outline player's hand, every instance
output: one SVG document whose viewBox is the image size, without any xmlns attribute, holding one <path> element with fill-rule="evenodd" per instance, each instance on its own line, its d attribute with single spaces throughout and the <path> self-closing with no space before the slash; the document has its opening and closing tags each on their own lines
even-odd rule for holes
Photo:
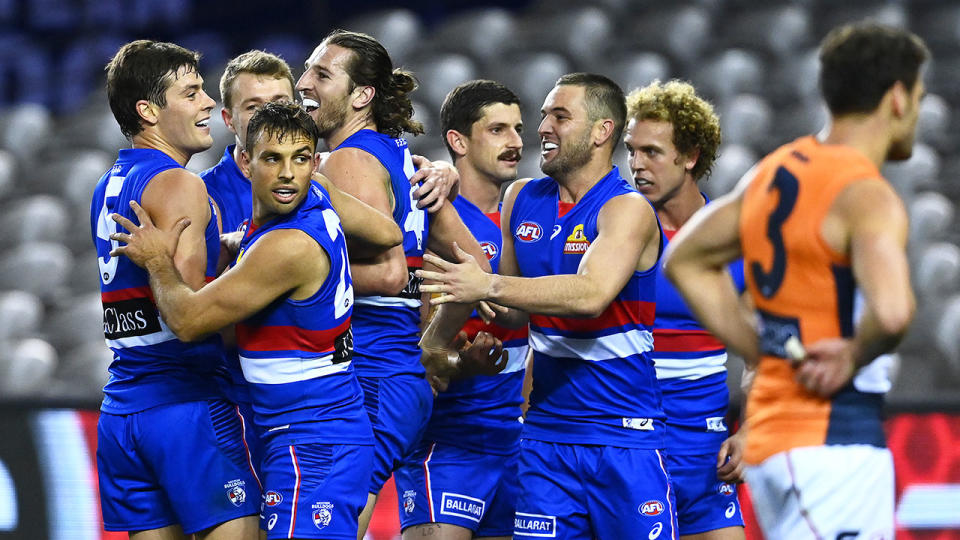
<svg viewBox="0 0 960 540">
<path fill-rule="evenodd" d="M 489 301 L 480 301 L 476 309 L 478 315 L 485 323 L 489 324 L 495 322 L 498 315 L 509 313 L 509 308 L 500 305 Z"/>
<path fill-rule="evenodd" d="M 743 483 L 745 479 L 744 465 L 742 460 L 745 446 L 745 429 L 741 428 L 738 432 L 727 438 L 722 444 L 717 457 L 717 476 L 720 481 L 731 483 Z"/>
<path fill-rule="evenodd" d="M 131 200 L 129 204 L 141 225 L 135 224 L 127 218 L 115 213 L 109 216 L 129 233 L 116 232 L 111 234 L 110 238 L 126 244 L 115 248 L 110 252 L 111 256 L 125 255 L 133 262 L 139 266 L 146 268 L 151 261 L 166 259 L 171 261 L 175 252 L 184 229 L 190 225 L 190 218 L 184 217 L 178 220 L 170 231 L 163 231 L 155 227 L 147 212 L 136 202 Z"/>
<path fill-rule="evenodd" d="M 457 377 L 469 377 L 477 375 L 496 375 L 504 369 L 509 359 L 509 351 L 504 351 L 502 342 L 487 332 L 482 331 L 477 334 L 472 342 L 467 342 L 459 349 L 460 367 Z"/>
<path fill-rule="evenodd" d="M 851 340 L 839 338 L 823 339 L 806 347 L 806 355 L 797 369 L 796 380 L 809 391 L 822 397 L 830 397 L 850 382 L 856 372 Z"/>
<path fill-rule="evenodd" d="M 415 155 L 411 157 L 418 170 L 410 179 L 411 185 L 419 185 L 412 195 L 418 200 L 417 207 L 426 210 L 430 213 L 434 213 L 440 209 L 446 200 L 454 200 L 459 190 L 459 173 L 453 165 L 444 161 L 432 162 L 423 156 Z"/>
<path fill-rule="evenodd" d="M 220 241 L 221 251 L 226 251 L 229 257 L 233 259 L 237 253 L 243 237 L 243 231 L 239 231 L 229 232 L 231 233 L 224 233 L 220 235 Z"/>
<path fill-rule="evenodd" d="M 439 271 L 418 270 L 415 275 L 433 283 L 421 285 L 421 291 L 427 293 L 441 293 L 430 300 L 431 305 L 438 305 L 449 302 L 466 303 L 474 303 L 485 299 L 492 283 L 492 275 L 485 272 L 480 268 L 473 256 L 463 250 L 454 241 L 453 250 L 458 262 L 450 262 L 429 253 L 424 254 L 423 262 L 433 264 Z"/>
</svg>

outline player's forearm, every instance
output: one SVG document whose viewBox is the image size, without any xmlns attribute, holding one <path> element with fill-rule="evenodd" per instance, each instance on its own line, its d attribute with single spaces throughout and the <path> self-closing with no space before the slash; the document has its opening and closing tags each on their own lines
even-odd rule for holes
<svg viewBox="0 0 960 540">
<path fill-rule="evenodd" d="M 863 367 L 879 356 L 893 351 L 903 339 L 909 326 L 909 317 L 905 319 L 903 324 L 895 326 L 883 326 L 873 312 L 868 310 L 860 320 L 852 342 L 853 357 L 856 368 Z"/>
<path fill-rule="evenodd" d="M 487 299 L 502 305 L 526 312 L 546 315 L 589 318 L 596 317 L 603 313 L 615 297 L 616 291 L 604 289 L 585 276 L 576 274 L 566 274 L 529 278 L 494 275 L 491 284 Z"/>
<path fill-rule="evenodd" d="M 465 304 L 449 303 L 439 306 L 430 323 L 424 331 L 420 342 L 422 348 L 447 348 L 467 321 L 474 308 L 473 304 Z"/>
<path fill-rule="evenodd" d="M 741 356 L 749 367 L 754 367 L 759 360 L 759 342 L 756 330 L 743 309 L 732 279 L 724 267 L 708 268 L 676 264 L 667 267 L 667 275 L 679 291 L 697 319 L 712 334 L 721 341 L 733 352 Z"/>
<path fill-rule="evenodd" d="M 371 259 L 359 260 L 351 258 L 350 264 L 351 270 L 351 277 L 355 294 L 360 295 L 376 295 L 391 296 L 399 294 L 409 282 L 409 275 L 404 255 L 401 247 L 398 246 Z"/>
<path fill-rule="evenodd" d="M 172 332 L 182 341 L 188 342 L 197 340 L 219 329 L 205 329 L 201 327 L 202 321 L 201 313 L 195 309 L 193 304 L 190 300 L 194 292 L 183 280 L 175 266 L 172 259 L 168 257 L 157 257 L 147 262 L 146 268 L 149 273 L 150 285 L 154 295 L 155 302 L 163 319 Z"/>
</svg>

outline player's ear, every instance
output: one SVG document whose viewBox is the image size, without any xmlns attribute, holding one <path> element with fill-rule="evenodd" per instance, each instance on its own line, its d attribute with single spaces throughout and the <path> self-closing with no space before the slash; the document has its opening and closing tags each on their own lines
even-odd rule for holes
<svg viewBox="0 0 960 540">
<path fill-rule="evenodd" d="M 233 118 L 232 111 L 226 107 L 222 107 L 221 110 L 221 115 L 224 123 L 228 130 L 232 133 L 236 135 L 237 131 L 233 125 Z"/>
<path fill-rule="evenodd" d="M 139 100 L 135 105 L 137 113 L 141 120 L 150 125 L 155 125 L 158 120 L 158 116 L 160 108 L 155 104 L 147 100 Z"/>
<path fill-rule="evenodd" d="M 690 173 L 696 165 L 699 159 L 700 155 L 700 148 L 695 148 L 687 154 L 682 156 L 684 168 L 687 173 Z"/>
<path fill-rule="evenodd" d="M 352 102 L 353 108 L 360 109 L 371 103 L 375 95 L 376 89 L 372 86 L 357 86 L 352 93 L 354 97 Z"/>
<path fill-rule="evenodd" d="M 250 165 L 251 160 L 247 149 L 243 149 L 240 154 L 240 159 L 238 165 L 241 171 L 246 178 L 251 178 Z"/>
<path fill-rule="evenodd" d="M 467 151 L 467 138 L 463 134 L 456 130 L 451 129 L 447 131 L 445 135 L 447 143 L 454 153 L 461 157 L 465 155 Z"/>
<path fill-rule="evenodd" d="M 598 122 L 594 124 L 594 141 L 596 146 L 602 146 L 613 137 L 615 125 L 613 119 L 607 118 L 596 121 Z"/>
</svg>

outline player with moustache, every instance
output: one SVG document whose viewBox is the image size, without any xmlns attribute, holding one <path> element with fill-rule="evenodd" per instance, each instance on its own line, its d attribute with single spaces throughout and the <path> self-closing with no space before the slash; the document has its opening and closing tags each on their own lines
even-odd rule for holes
<svg viewBox="0 0 960 540">
<path fill-rule="evenodd" d="M 404 235 L 404 244 L 370 260 L 351 259 L 357 301 L 354 313 L 355 363 L 376 437 L 374 471 L 370 481 L 368 503 L 360 522 L 360 537 L 364 534 L 381 487 L 422 436 L 432 409 L 433 392 L 426 378 L 417 334 L 421 321 L 420 278 L 413 273 L 422 266 L 423 253 L 427 248 L 447 258 L 453 257 L 452 245 L 455 241 L 484 261 L 483 266 L 490 271 L 482 250 L 451 205 L 438 198 L 438 210 L 431 214 L 418 207 L 419 187 L 409 182 L 417 172 L 403 133 L 422 134 L 422 125 L 412 120 L 413 110 L 409 95 L 417 86 L 412 74 L 394 67 L 388 53 L 377 40 L 363 33 L 335 30 L 325 37 L 308 58 L 296 87 L 330 151 L 318 168 L 333 184 L 384 213 L 398 223 Z M 448 334 L 439 335 L 439 342 L 426 348 L 433 355 L 458 357 L 448 348 L 472 309 L 463 305 L 440 317 L 454 321 Z"/>
<path fill-rule="evenodd" d="M 98 259 L 106 341 L 114 354 L 98 422 L 97 462 L 101 505 L 105 530 L 128 531 L 131 539 L 180 539 L 190 535 L 205 539 L 255 539 L 260 487 L 242 437 L 242 423 L 236 407 L 222 397 L 218 371 L 223 362 L 223 347 L 218 335 L 189 343 L 180 339 L 157 311 L 156 299 L 150 290 L 147 273 L 127 259 L 111 254 L 119 244 L 111 237 L 118 230 L 110 215 L 117 213 L 132 218 L 131 202 L 162 231 L 179 230 L 180 240 L 170 254 L 170 263 L 189 290 L 199 290 L 215 276 L 220 246 L 216 214 L 201 178 L 184 168 L 191 156 L 212 146 L 209 123 L 215 102 L 204 92 L 197 66 L 199 54 L 170 43 L 141 40 L 124 44 L 107 66 L 107 93 L 113 115 L 133 147 L 120 150 L 117 161 L 96 185 L 91 206 L 91 226 Z M 193 224 L 184 228 L 184 218 Z"/>
<path fill-rule="evenodd" d="M 240 165 L 251 182 L 254 196 L 252 220 L 239 245 L 234 265 L 202 290 L 194 292 L 180 278 L 171 260 L 181 233 L 190 221 L 183 218 L 171 232 L 157 229 L 140 207 L 131 204 L 141 224 L 117 215 L 113 218 L 129 232 L 112 234 L 113 239 L 126 244 L 113 250 L 147 269 L 158 307 L 173 331 L 183 340 L 197 340 L 235 323 L 241 366 L 250 388 L 256 423 L 264 437 L 262 538 L 355 538 L 373 458 L 373 433 L 363 405 L 363 394 L 351 365 L 353 290 L 344 233 L 326 190 L 311 178 L 315 165 L 316 124 L 296 103 L 269 103 L 257 109 L 250 122 Z M 374 209 L 360 209 L 371 223 L 388 220 Z"/>
<path fill-rule="evenodd" d="M 744 538 L 743 525 L 735 484 L 743 481 L 742 449 L 743 432 L 729 437 L 724 420 L 729 404 L 726 370 L 727 355 L 723 344 L 701 327 L 676 290 L 658 268 L 653 357 L 663 397 L 663 406 L 667 419 L 665 452 L 667 467 L 675 489 L 680 538 L 690 540 L 735 540 Z M 668 243 L 689 218 L 710 202 L 700 190 L 698 184 L 709 173 L 721 142 L 720 122 L 710 103 L 698 96 L 693 86 L 685 82 L 675 80 L 664 83 L 656 81 L 627 95 L 627 123 L 624 141 L 635 186 L 654 205 Z M 742 261 L 737 261 L 728 267 L 739 291 L 744 290 Z"/>
<path fill-rule="evenodd" d="M 398 497 L 402 501 L 401 524 L 404 539 L 431 537 L 450 540 L 477 538 L 508 538 L 512 537 L 517 487 L 516 465 L 521 429 L 522 388 L 528 351 L 526 326 L 516 329 L 486 323 L 475 314 L 463 329 L 469 341 L 485 330 L 501 341 L 509 361 L 499 374 L 466 376 L 461 366 L 437 373 L 450 381 L 448 386 L 437 394 L 424 437 L 395 475 Z M 443 140 L 460 174 L 460 193 L 452 204 L 480 244 L 494 272 L 498 270 L 502 248 L 500 225 L 501 189 L 515 179 L 523 145 L 520 103 L 516 95 L 502 84 L 488 80 L 475 80 L 458 85 L 447 95 L 440 112 Z"/>
<path fill-rule="evenodd" d="M 512 183 L 504 199 L 501 224 L 503 248 L 498 275 L 485 273 L 472 256 L 458 250 L 458 263 L 427 257 L 439 270 L 420 274 L 438 283 L 422 289 L 439 294 L 432 303 L 491 301 L 529 314 L 529 337 L 534 359 L 532 392 L 523 428 L 518 468 L 518 493 L 513 538 L 627 538 L 677 535 L 674 498 L 661 453 L 665 419 L 652 358 L 656 267 L 662 250 L 662 233 L 653 207 L 620 174 L 611 159 L 624 127 L 626 110 L 624 94 L 617 84 L 602 75 L 575 73 L 562 76 L 546 98 L 541 110 L 541 168 L 548 177 Z"/>
</svg>

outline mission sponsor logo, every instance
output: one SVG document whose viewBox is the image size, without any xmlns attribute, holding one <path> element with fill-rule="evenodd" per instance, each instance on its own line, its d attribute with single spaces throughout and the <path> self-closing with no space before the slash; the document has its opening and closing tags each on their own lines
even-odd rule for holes
<svg viewBox="0 0 960 540">
<path fill-rule="evenodd" d="M 540 225 L 531 221 L 525 221 L 518 226 L 515 232 L 516 239 L 526 243 L 530 243 L 538 241 L 543 236 L 543 231 Z"/>
<path fill-rule="evenodd" d="M 499 251 L 497 245 L 488 241 L 484 241 L 480 243 L 482 249 L 488 260 L 494 259 L 497 255 Z"/>
<path fill-rule="evenodd" d="M 441 514 L 464 518 L 479 523 L 483 516 L 485 509 L 485 501 L 460 494 L 454 493 L 443 492 L 441 499 Z"/>
<path fill-rule="evenodd" d="M 584 224 L 579 224 L 574 227 L 573 232 L 566 238 L 563 254 L 584 254 L 590 246 L 590 242 L 584 234 Z"/>
<path fill-rule="evenodd" d="M 724 422 L 724 417 L 707 417 L 706 420 L 706 430 L 709 432 L 727 432 L 728 429 Z"/>
<path fill-rule="evenodd" d="M 638 507 L 638 511 L 642 514 L 648 516 L 656 516 L 662 514 L 665 508 L 664 504 L 660 501 L 656 500 L 651 500 L 642 504 Z"/>
<path fill-rule="evenodd" d="M 654 420 L 651 418 L 622 418 L 622 426 L 625 428 L 644 431 L 652 431 L 655 429 L 654 424 Z"/>
<path fill-rule="evenodd" d="M 557 536 L 556 523 L 556 517 L 552 516 L 515 512 L 514 536 L 546 538 L 554 538 Z"/>
</svg>

